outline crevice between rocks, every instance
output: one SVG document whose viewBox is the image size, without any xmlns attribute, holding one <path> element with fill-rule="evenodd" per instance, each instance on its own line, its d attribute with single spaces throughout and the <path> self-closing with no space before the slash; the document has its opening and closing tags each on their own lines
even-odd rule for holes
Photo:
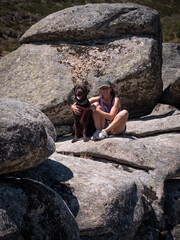
<svg viewBox="0 0 180 240">
<path fill-rule="evenodd" d="M 154 170 L 154 169 L 147 166 L 139 166 L 135 164 L 130 165 L 132 164 L 127 163 L 127 161 L 123 159 L 119 159 L 119 161 L 116 161 L 118 160 L 114 158 L 109 156 L 110 157 L 108 157 L 104 155 L 98 155 L 86 152 L 86 153 L 67 152 L 65 152 L 67 151 L 56 151 L 56 153 L 69 156 L 78 157 L 79 159 L 79 157 L 92 160 L 94 161 L 98 161 L 108 164 L 106 163 L 111 163 L 114 167 L 118 168 L 121 167 L 122 169 L 123 170 L 131 173 L 135 170 L 139 170 L 143 171 L 147 173 L 149 173 L 150 170 Z"/>
<path fill-rule="evenodd" d="M 28 42 L 24 42 L 24 44 L 25 44 L 44 45 L 44 44 L 48 45 L 52 47 L 57 47 L 60 45 L 64 44 L 71 45 L 88 46 L 95 46 L 106 45 L 114 42 L 119 40 L 126 39 L 130 39 L 134 37 L 141 38 L 147 38 L 151 39 L 152 37 L 156 40 L 155 36 L 147 34 L 139 33 L 134 34 L 128 33 L 129 34 L 125 34 L 118 36 L 110 37 L 102 38 L 102 37 L 94 39 L 86 40 L 79 40 L 75 41 L 67 40 L 52 40 L 54 41 L 46 40 L 42 40 L 44 41 L 38 40 L 34 41 L 32 40 Z"/>
</svg>

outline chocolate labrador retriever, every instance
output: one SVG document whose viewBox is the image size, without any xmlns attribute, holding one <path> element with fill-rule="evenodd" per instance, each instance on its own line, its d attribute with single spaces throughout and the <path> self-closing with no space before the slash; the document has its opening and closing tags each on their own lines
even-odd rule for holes
<svg viewBox="0 0 180 240">
<path fill-rule="evenodd" d="M 87 100 L 87 96 L 89 92 L 85 84 L 78 84 L 74 86 L 74 91 L 76 102 L 77 107 L 81 110 L 81 114 L 79 115 L 75 115 L 74 111 L 73 113 L 74 117 L 74 129 L 75 135 L 72 141 L 73 143 L 77 141 L 79 137 L 83 136 L 84 143 L 85 142 L 89 141 L 88 135 L 89 136 L 91 136 L 95 130 L 94 124 L 92 116 L 92 110 L 88 107 L 90 107 L 90 103 L 88 99 Z"/>
</svg>

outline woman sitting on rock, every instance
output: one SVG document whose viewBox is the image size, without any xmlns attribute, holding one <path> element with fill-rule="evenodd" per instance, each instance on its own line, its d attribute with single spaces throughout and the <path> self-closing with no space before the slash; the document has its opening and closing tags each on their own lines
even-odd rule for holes
<svg viewBox="0 0 180 240">
<path fill-rule="evenodd" d="M 93 135 L 92 140 L 103 139 L 108 137 L 108 134 L 118 135 L 119 134 L 123 134 L 125 131 L 126 127 L 126 123 L 128 119 L 128 111 L 126 110 L 121 110 L 121 106 L 119 98 L 116 96 L 111 83 L 110 81 L 102 81 L 104 82 L 100 82 L 99 88 L 99 92 L 100 96 L 93 97 L 89 99 L 93 113 L 93 117 L 95 126 L 97 130 L 96 131 Z"/>
</svg>

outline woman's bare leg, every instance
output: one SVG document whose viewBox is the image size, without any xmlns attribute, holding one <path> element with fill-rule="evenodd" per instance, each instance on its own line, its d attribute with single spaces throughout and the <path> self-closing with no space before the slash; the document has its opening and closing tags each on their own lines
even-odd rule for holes
<svg viewBox="0 0 180 240">
<path fill-rule="evenodd" d="M 114 135 L 122 133 L 124 131 L 126 124 L 129 115 L 127 110 L 123 110 L 117 114 L 114 119 L 108 127 L 104 129 L 106 132 L 110 132 L 111 131 Z"/>
<path fill-rule="evenodd" d="M 105 119 L 101 117 L 99 113 L 95 111 L 91 113 L 93 114 L 92 115 L 94 122 L 94 123 L 96 130 L 102 130 L 105 126 Z M 93 104 L 97 106 L 95 107 L 99 106 L 99 103 L 95 103 Z"/>
</svg>

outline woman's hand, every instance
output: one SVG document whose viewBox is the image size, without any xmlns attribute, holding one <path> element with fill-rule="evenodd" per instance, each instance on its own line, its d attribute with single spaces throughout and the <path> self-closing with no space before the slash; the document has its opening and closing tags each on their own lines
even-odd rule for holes
<svg viewBox="0 0 180 240">
<path fill-rule="evenodd" d="M 97 108 L 95 104 L 92 104 L 90 107 L 90 108 L 93 112 L 96 111 L 96 107 Z"/>
<path fill-rule="evenodd" d="M 74 115 L 80 115 L 81 114 L 81 110 L 79 109 L 75 103 L 71 106 L 72 111 L 76 114 Z"/>
</svg>

